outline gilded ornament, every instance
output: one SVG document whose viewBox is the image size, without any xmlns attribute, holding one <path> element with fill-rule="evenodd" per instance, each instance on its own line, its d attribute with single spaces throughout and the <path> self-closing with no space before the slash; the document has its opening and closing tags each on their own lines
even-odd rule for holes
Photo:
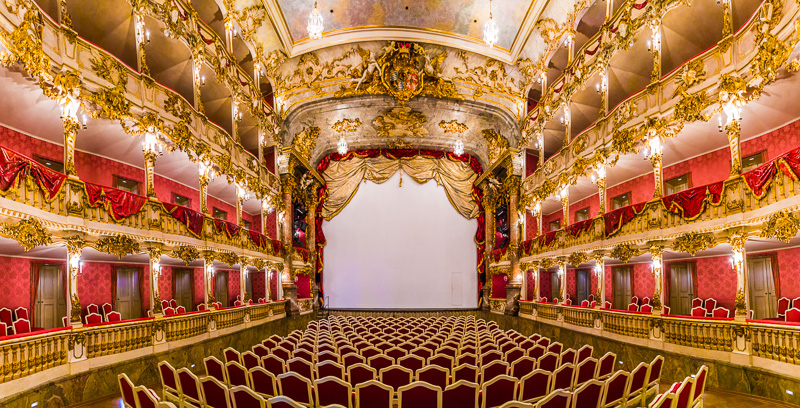
<svg viewBox="0 0 800 408">
<path fill-rule="evenodd" d="M 762 86 L 767 82 L 773 82 L 777 77 L 777 71 L 787 60 L 791 51 L 790 48 L 770 32 L 759 32 L 755 38 L 758 49 L 755 57 L 752 61 L 750 67 L 750 72 L 754 77 L 763 79 Z"/>
<path fill-rule="evenodd" d="M 614 131 L 612 138 L 612 149 L 620 154 L 636 153 L 638 151 L 637 147 L 637 143 L 640 139 L 638 129 L 634 128 L 626 128 L 628 129 Z"/>
<path fill-rule="evenodd" d="M 199 252 L 196 247 L 184 245 L 179 247 L 172 252 L 172 256 L 179 259 L 183 260 L 186 265 L 188 265 L 192 262 L 200 257 Z"/>
<path fill-rule="evenodd" d="M 788 243 L 800 230 L 800 218 L 796 217 L 792 212 L 781 211 L 772 214 L 766 222 L 762 225 L 761 232 L 761 236 L 765 238 L 773 238 Z"/>
<path fill-rule="evenodd" d="M 427 131 L 424 126 L 427 121 L 426 117 L 423 113 L 413 110 L 410 107 L 404 106 L 391 109 L 385 112 L 374 119 L 373 124 L 379 137 L 413 137 L 422 138 L 427 135 Z"/>
<path fill-rule="evenodd" d="M 115 86 L 120 91 L 124 93 L 128 80 L 128 72 L 125 68 L 122 63 L 110 57 L 103 54 L 98 55 L 100 56 L 90 58 L 90 61 L 93 71 L 99 76 Z"/>
<path fill-rule="evenodd" d="M 171 114 L 186 123 L 191 123 L 192 111 L 187 104 L 184 99 L 177 94 L 169 94 L 168 98 L 164 101 L 164 109 Z"/>
<path fill-rule="evenodd" d="M 209 265 L 213 264 L 213 260 L 219 259 L 219 253 L 216 252 L 212 250 L 203 250 L 200 255 L 201 255 L 206 264 Z"/>
<path fill-rule="evenodd" d="M 311 126 L 304 129 L 294 137 L 292 144 L 293 148 L 297 151 L 298 155 L 308 161 L 311 157 L 311 153 L 315 147 L 317 139 L 320 134 L 320 128 L 315 126 Z"/>
<path fill-rule="evenodd" d="M 545 258 L 541 260 L 541 267 L 544 269 L 548 269 L 554 265 L 555 264 L 555 260 L 552 258 Z"/>
<path fill-rule="evenodd" d="M 693 86 L 699 83 L 705 79 L 706 73 L 702 59 L 695 59 L 685 65 L 676 79 L 677 87 L 673 93 L 673 97 L 683 93 Z"/>
<path fill-rule="evenodd" d="M 490 162 L 494 162 L 495 161 L 505 154 L 509 147 L 509 143 L 508 140 L 493 129 L 484 129 L 480 133 L 487 142 Z"/>
<path fill-rule="evenodd" d="M 634 248 L 629 244 L 619 244 L 613 248 L 609 255 L 612 258 L 618 259 L 624 263 L 626 263 L 632 258 L 639 255 L 640 251 Z"/>
<path fill-rule="evenodd" d="M 574 266 L 577 267 L 587 262 L 589 258 L 589 254 L 584 252 L 575 252 L 571 254 L 570 255 L 568 259 L 569 264 Z"/>
<path fill-rule="evenodd" d="M 8 38 L 11 41 L 3 41 L 3 44 L 11 53 L 3 52 L 0 55 L 0 61 L 6 66 L 10 66 L 13 62 L 17 61 L 21 62 L 24 70 L 29 74 L 34 76 L 44 72 L 48 69 L 49 59 L 44 52 L 42 39 L 43 29 L 43 19 L 38 7 L 34 6 L 19 8 L 25 11 L 18 26 L 12 31 Z M 6 5 L 10 4 L 7 0 Z"/>
<path fill-rule="evenodd" d="M 674 251 L 679 252 L 686 252 L 693 256 L 698 252 L 712 248 L 716 245 L 716 241 L 713 236 L 694 232 L 690 232 L 680 236 L 674 241 L 672 246 Z"/>
<path fill-rule="evenodd" d="M 459 51 L 456 56 L 461 63 L 462 67 L 456 66 L 453 68 L 457 76 L 452 77 L 455 80 L 460 80 L 477 86 L 474 92 L 473 96 L 477 98 L 483 94 L 485 89 L 514 96 L 521 96 L 522 92 L 521 87 L 509 74 L 506 70 L 506 64 L 491 58 L 486 58 L 482 65 L 470 66 L 467 52 L 463 51 Z"/>
<path fill-rule="evenodd" d="M 73 323 L 81 323 L 81 304 L 77 294 L 73 292 L 71 300 L 71 308 L 70 321 Z"/>
<path fill-rule="evenodd" d="M 701 113 L 704 109 L 712 104 L 705 91 L 701 90 L 694 94 L 681 93 L 681 96 L 674 109 L 674 115 L 676 119 L 687 122 L 700 121 L 708 121 L 709 117 Z"/>
<path fill-rule="evenodd" d="M 295 70 L 285 76 L 279 74 L 276 78 L 275 83 L 279 85 L 278 94 L 303 86 L 313 90 L 318 94 L 323 93 L 318 83 L 331 79 L 343 77 L 349 75 L 354 75 L 354 72 L 360 65 L 354 69 L 351 64 L 344 64 L 355 56 L 360 55 L 366 64 L 366 57 L 371 51 L 364 50 L 360 46 L 356 48 L 352 48 L 341 55 L 328 62 L 322 63 L 314 52 L 304 54 L 300 56 Z"/>
<path fill-rule="evenodd" d="M 361 125 L 361 121 L 359 118 L 353 119 L 349 119 L 345 118 L 335 122 L 332 126 L 333 130 L 339 133 L 352 133 L 356 132 Z"/>
<path fill-rule="evenodd" d="M 265 266 L 266 263 L 264 259 L 260 258 L 254 258 L 249 262 L 258 270 L 262 270 Z"/>
<path fill-rule="evenodd" d="M 13 239 L 23 247 L 25 251 L 29 251 L 35 247 L 49 245 L 52 243 L 52 237 L 43 226 L 39 220 L 34 218 L 28 218 L 22 220 L 15 224 L 3 224 L 0 228 L 0 235 Z"/>
<path fill-rule="evenodd" d="M 410 149 L 414 146 L 411 143 L 401 139 L 397 139 L 390 141 L 388 145 L 390 149 Z"/>
<path fill-rule="evenodd" d="M 456 119 L 454 119 L 448 122 L 443 120 L 439 122 L 439 127 L 442 128 L 444 133 L 456 133 L 460 134 L 468 130 L 468 126 L 466 124 L 458 122 Z"/>
<path fill-rule="evenodd" d="M 94 246 L 97 250 L 118 256 L 120 259 L 125 256 L 131 254 L 135 254 L 140 252 L 140 244 L 128 236 L 122 235 L 114 235 L 116 236 L 105 237 L 98 240 Z"/>
<path fill-rule="evenodd" d="M 240 263 L 240 257 L 235 254 L 231 252 L 219 252 L 216 257 L 216 259 L 232 267 L 234 265 Z"/>
</svg>

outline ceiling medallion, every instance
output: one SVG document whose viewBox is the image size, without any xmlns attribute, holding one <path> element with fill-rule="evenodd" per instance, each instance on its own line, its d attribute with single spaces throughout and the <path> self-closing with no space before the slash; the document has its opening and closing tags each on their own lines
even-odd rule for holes
<svg viewBox="0 0 800 408">
<path fill-rule="evenodd" d="M 369 94 L 388 94 L 392 96 L 403 106 L 406 102 L 419 95 L 436 97 L 441 98 L 445 97 L 463 99 L 457 92 L 452 80 L 440 77 L 447 53 L 443 52 L 432 58 L 427 55 L 423 47 L 416 43 L 390 41 L 387 46 L 383 47 L 383 53 L 374 63 L 380 69 L 366 71 L 347 86 L 344 86 L 334 94 L 336 98 Z"/>
</svg>

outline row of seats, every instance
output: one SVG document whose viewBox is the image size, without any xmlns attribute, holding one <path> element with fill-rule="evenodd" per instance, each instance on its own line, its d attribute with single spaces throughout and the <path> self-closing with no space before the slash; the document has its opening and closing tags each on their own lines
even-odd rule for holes
<svg viewBox="0 0 800 408">
<path fill-rule="evenodd" d="M 667 392 L 658 395 L 649 406 L 651 408 L 702 408 L 707 374 L 708 370 L 707 366 L 703 365 L 695 375 L 687 377 L 682 381 L 674 383 L 668 388 Z"/>
<path fill-rule="evenodd" d="M 6 308 L 0 309 L 0 336 L 26 333 L 31 331 L 29 312 L 27 308 L 19 307 L 13 310 Z"/>
</svg>

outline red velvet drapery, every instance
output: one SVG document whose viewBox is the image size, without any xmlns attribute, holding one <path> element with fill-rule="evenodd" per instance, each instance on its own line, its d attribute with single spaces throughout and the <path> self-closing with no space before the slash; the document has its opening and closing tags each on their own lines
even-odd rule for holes
<svg viewBox="0 0 800 408">
<path fill-rule="evenodd" d="M 63 186 L 67 176 L 63 174 L 50 169 L 22 155 L 4 147 L 0 147 L 0 190 L 5 193 L 11 188 L 17 186 L 20 176 L 24 176 L 28 170 L 48 202 L 53 200 L 60 192 Z"/>
<path fill-rule="evenodd" d="M 88 203 L 91 207 L 103 206 L 112 218 L 116 221 L 120 221 L 129 217 L 139 212 L 147 201 L 146 197 L 137 195 L 129 192 L 88 182 L 84 182 L 87 195 Z"/>
<path fill-rule="evenodd" d="M 609 212 L 604 215 L 605 233 L 606 237 L 609 237 L 619 231 L 623 226 L 629 222 L 643 211 L 646 203 L 640 203 L 620 208 Z"/>
<path fill-rule="evenodd" d="M 224 232 L 228 238 L 232 238 L 238 235 L 241 228 L 240 226 L 234 223 L 224 220 L 217 219 L 213 219 L 213 221 L 216 233 L 220 233 Z"/>
<path fill-rule="evenodd" d="M 592 225 L 593 220 L 591 218 L 586 220 L 577 222 L 572 224 L 565 227 L 566 232 L 570 234 L 572 237 L 576 237 L 584 232 L 589 230 Z"/>
<path fill-rule="evenodd" d="M 721 201 L 724 182 L 720 181 L 715 183 L 685 190 L 668 196 L 662 197 L 662 202 L 667 210 L 688 220 L 693 220 L 700 216 L 705 209 L 708 203 L 718 205 Z"/>
<path fill-rule="evenodd" d="M 773 161 L 762 165 L 754 169 L 742 174 L 743 179 L 750 190 L 756 197 L 760 199 L 766 194 L 777 171 L 777 169 Z"/>
<path fill-rule="evenodd" d="M 332 153 L 322 159 L 316 169 L 320 174 L 324 173 L 332 161 L 348 160 L 357 157 L 364 158 L 383 157 L 391 159 L 402 159 L 420 156 L 428 158 L 441 159 L 445 158 L 449 160 L 468 163 L 471 169 L 478 175 L 482 174 L 483 170 L 479 160 L 467 154 L 457 155 L 453 153 L 435 150 L 413 149 L 366 149 L 350 151 L 343 155 L 336 153 Z M 473 196 L 479 208 L 479 214 L 477 218 L 478 226 L 474 240 L 476 244 L 477 254 L 477 270 L 479 274 L 485 273 L 485 216 L 482 204 L 483 198 L 482 190 L 473 185 Z M 323 185 L 318 192 L 319 203 L 316 209 L 317 213 L 316 222 L 316 238 L 317 270 L 320 275 L 323 269 L 323 249 L 326 243 L 322 227 L 322 219 L 321 212 L 324 202 L 327 197 L 327 185 Z M 481 288 L 479 284 L 479 292 Z"/>
<path fill-rule="evenodd" d="M 171 215 L 187 226 L 188 230 L 197 237 L 201 237 L 204 219 L 204 215 L 201 213 L 179 205 L 168 203 L 162 203 L 165 210 Z"/>
<path fill-rule="evenodd" d="M 543 248 L 551 245 L 555 240 L 558 230 L 554 230 L 556 231 L 550 231 L 546 232 L 539 237 L 539 244 L 540 248 Z"/>
</svg>

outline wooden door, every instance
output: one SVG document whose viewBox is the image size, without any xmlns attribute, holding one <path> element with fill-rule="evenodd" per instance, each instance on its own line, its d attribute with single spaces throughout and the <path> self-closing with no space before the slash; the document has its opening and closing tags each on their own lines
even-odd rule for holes
<svg viewBox="0 0 800 408">
<path fill-rule="evenodd" d="M 687 263 L 674 263 L 670 265 L 670 295 L 669 300 L 670 314 L 681 315 L 691 315 L 691 302 L 694 297 L 692 271 L 691 264 Z"/>
<path fill-rule="evenodd" d="M 551 292 L 550 296 L 549 301 L 553 301 L 561 295 L 560 290 L 558 272 L 550 272 L 551 288 Z"/>
<path fill-rule="evenodd" d="M 114 310 L 120 312 L 122 320 L 141 318 L 141 302 L 138 281 L 138 273 L 140 273 L 139 268 L 118 268 L 117 273 L 117 292 L 116 305 Z"/>
<path fill-rule="evenodd" d="M 776 317 L 776 309 L 775 311 L 776 299 L 770 257 L 756 257 L 747 259 L 747 264 L 749 283 L 750 307 L 754 311 L 756 319 L 763 319 Z"/>
<path fill-rule="evenodd" d="M 576 270 L 576 297 L 575 304 L 580 305 L 583 300 L 588 300 L 590 291 L 590 285 L 589 270 Z"/>
<path fill-rule="evenodd" d="M 50 329 L 62 326 L 62 317 L 66 315 L 66 307 L 64 291 L 62 279 L 62 267 L 59 265 L 41 265 L 39 273 L 39 284 L 37 292 L 37 299 L 35 305 L 35 320 L 33 324 L 36 328 Z"/>
<path fill-rule="evenodd" d="M 252 299 L 254 302 L 258 299 L 254 297 L 253 292 L 252 277 L 252 273 L 248 271 L 245 271 L 244 274 L 246 281 L 245 280 L 246 299 L 242 299 L 245 303 L 247 299 Z M 253 273 L 257 273 L 259 272 L 255 272 Z"/>
<path fill-rule="evenodd" d="M 216 301 L 221 303 L 223 307 L 229 307 L 228 298 L 228 271 L 218 271 L 215 276 L 215 295 Z"/>
<path fill-rule="evenodd" d="M 175 293 L 173 296 L 179 306 L 185 307 L 187 311 L 192 311 L 193 309 L 192 287 L 193 281 L 193 271 L 190 269 L 174 269 L 173 279 L 175 279 Z"/>
<path fill-rule="evenodd" d="M 613 282 L 614 286 L 613 288 L 614 298 L 614 308 L 618 310 L 627 310 L 627 307 L 630 302 L 632 297 L 631 284 L 631 266 L 614 268 Z"/>
</svg>

